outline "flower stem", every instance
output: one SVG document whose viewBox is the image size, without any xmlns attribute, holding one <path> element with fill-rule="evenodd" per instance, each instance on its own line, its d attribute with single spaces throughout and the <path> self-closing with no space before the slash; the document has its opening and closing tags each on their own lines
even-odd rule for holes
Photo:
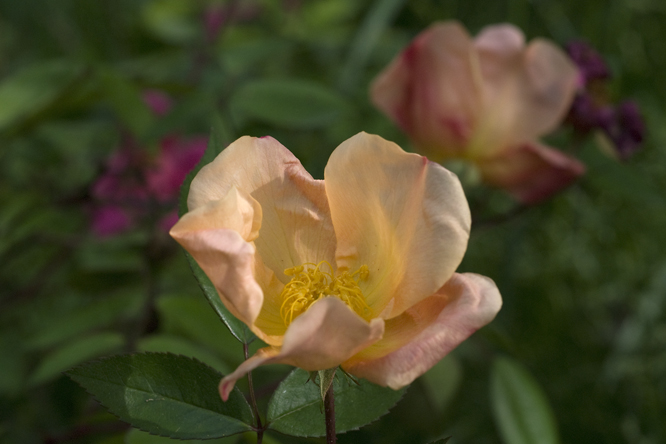
<svg viewBox="0 0 666 444">
<path fill-rule="evenodd" d="M 251 371 L 247 373 L 249 390 L 250 400 L 253 411 L 255 417 L 257 429 L 257 444 L 262 444 L 264 430 L 258 410 L 254 391 Z M 249 357 L 249 352 L 247 343 L 243 343 L 243 348 L 244 354 L 246 361 Z"/>
<path fill-rule="evenodd" d="M 333 389 L 333 384 L 331 384 L 326 393 L 324 401 L 325 420 L 326 428 L 326 439 L 327 444 L 336 444 L 335 419 L 335 403 Z"/>
</svg>

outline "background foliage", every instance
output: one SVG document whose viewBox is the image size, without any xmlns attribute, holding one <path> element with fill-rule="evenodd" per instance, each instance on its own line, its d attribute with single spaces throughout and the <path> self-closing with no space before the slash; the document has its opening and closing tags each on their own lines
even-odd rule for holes
<svg viewBox="0 0 666 444">
<path fill-rule="evenodd" d="M 154 155 L 163 136 L 208 134 L 214 124 L 226 144 L 242 135 L 271 135 L 293 151 L 315 177 L 321 177 L 328 155 L 340 142 L 360 131 L 375 132 L 409 149 L 406 138 L 368 103 L 367 84 L 412 37 L 435 20 L 458 19 L 474 33 L 487 24 L 508 21 L 521 27 L 529 38 L 544 36 L 563 44 L 572 39 L 586 39 L 608 59 L 614 75 L 610 96 L 637 98 L 648 124 L 648 137 L 642 151 L 622 165 L 600 153 L 593 139 L 574 149 L 565 133 L 554 136 L 552 143 L 581 157 L 589 171 L 576 185 L 546 203 L 502 220 L 477 218 L 462 270 L 486 274 L 498 283 L 505 305 L 496 319 L 410 387 L 401 402 L 387 415 L 364 429 L 339 436 L 340 443 L 426 442 L 452 435 L 451 443 L 666 443 L 666 194 L 666 88 L 666 9 L 660 0 L 502 0 L 498 1 L 422 0 L 258 0 L 254 1 L 88 0 L 0 0 L 0 365 L 0 441 L 11 443 L 162 443 L 162 439 L 129 429 L 60 372 L 90 359 L 126 351 L 166 351 L 194 357 L 225 374 L 243 360 L 242 348 L 209 306 L 190 272 L 185 256 L 156 224 L 152 213 L 122 234 L 100 238 L 89 229 L 94 200 L 90 190 L 110 154 L 129 139 Z M 254 372 L 262 410 L 287 367 L 270 366 Z M 151 114 L 139 95 L 148 88 L 168 92 L 175 106 L 161 118 Z M 505 196 L 469 185 L 470 202 L 502 212 L 506 205 Z M 316 442 L 271 432 L 264 442 Z M 218 442 L 253 442 L 251 434 L 224 438 Z"/>
</svg>

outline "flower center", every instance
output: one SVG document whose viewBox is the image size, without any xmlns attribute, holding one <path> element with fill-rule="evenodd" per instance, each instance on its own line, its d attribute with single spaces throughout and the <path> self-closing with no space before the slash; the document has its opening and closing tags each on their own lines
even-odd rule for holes
<svg viewBox="0 0 666 444">
<path fill-rule="evenodd" d="M 317 264 L 309 263 L 285 269 L 284 273 L 293 278 L 285 286 L 281 293 L 282 303 L 280 310 L 281 316 L 287 326 L 297 317 L 306 311 L 316 301 L 325 297 L 335 297 L 341 300 L 360 316 L 366 320 L 372 319 L 372 311 L 366 302 L 357 282 L 367 279 L 369 272 L 368 268 L 365 264 L 352 274 L 345 270 L 337 276 L 333 274 L 331 265 L 325 260 Z M 323 265 L 327 266 L 329 271 L 322 270 Z"/>
</svg>

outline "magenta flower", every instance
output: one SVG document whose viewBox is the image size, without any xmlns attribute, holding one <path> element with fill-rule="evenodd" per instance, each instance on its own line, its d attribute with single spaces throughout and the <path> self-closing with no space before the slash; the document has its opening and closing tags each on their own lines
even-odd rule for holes
<svg viewBox="0 0 666 444">
<path fill-rule="evenodd" d="M 186 176 L 196 165 L 202 157 L 207 145 L 207 137 L 201 136 L 186 138 L 171 135 L 160 141 L 159 152 L 154 157 L 137 145 L 131 140 L 127 140 L 122 147 L 109 158 L 104 171 L 92 185 L 91 194 L 96 203 L 96 207 L 92 213 L 92 230 L 98 236 L 109 236 L 126 231 L 139 221 L 148 217 L 158 220 L 160 231 L 167 231 L 176 223 L 175 209 L 180 187 Z M 165 115 L 171 107 L 171 98 L 162 92 L 150 90 L 144 93 L 144 100 L 157 115 Z"/>
</svg>

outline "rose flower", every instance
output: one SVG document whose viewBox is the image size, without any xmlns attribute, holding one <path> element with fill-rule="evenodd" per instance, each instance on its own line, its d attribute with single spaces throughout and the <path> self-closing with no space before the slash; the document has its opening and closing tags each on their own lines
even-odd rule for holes
<svg viewBox="0 0 666 444">
<path fill-rule="evenodd" d="M 470 227 L 470 211 L 456 175 L 416 154 L 410 154 L 378 136 L 361 133 L 342 143 L 332 154 L 325 169 L 325 180 L 314 180 L 291 152 L 273 138 L 242 137 L 224 150 L 213 162 L 205 166 L 192 181 L 187 203 L 189 210 L 171 230 L 171 234 L 194 258 L 216 287 L 223 304 L 267 345 L 220 382 L 220 394 L 226 400 L 236 380 L 261 364 L 284 363 L 310 371 L 333 368 L 339 365 L 349 373 L 395 389 L 411 383 L 476 330 L 492 320 L 502 304 L 496 285 L 488 278 L 471 273 L 455 274 L 466 249 Z"/>
<path fill-rule="evenodd" d="M 575 94 L 579 77 L 575 66 L 562 50 L 546 40 L 536 39 L 526 46 L 524 36 L 520 30 L 509 24 L 486 27 L 474 40 L 458 22 L 435 23 L 415 38 L 374 81 L 371 88 L 371 100 L 409 135 L 417 149 L 437 161 L 453 158 L 465 159 L 474 163 L 487 184 L 505 189 L 523 203 L 535 203 L 548 197 L 571 183 L 584 172 L 584 166 L 577 160 L 539 143 L 538 138 L 558 127 L 570 107 Z"/>
</svg>

